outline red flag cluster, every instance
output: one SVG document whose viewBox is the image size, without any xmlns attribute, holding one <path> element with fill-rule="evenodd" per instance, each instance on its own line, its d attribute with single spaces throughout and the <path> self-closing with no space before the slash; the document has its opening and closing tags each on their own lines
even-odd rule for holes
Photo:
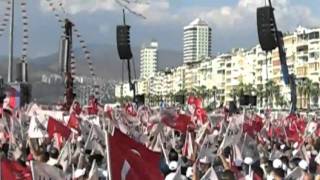
<svg viewBox="0 0 320 180">
<path fill-rule="evenodd" d="M 190 116 L 183 114 L 178 114 L 174 111 L 166 110 L 163 113 L 162 111 L 161 120 L 165 125 L 170 127 L 174 129 L 183 133 L 187 133 L 185 132 L 189 129 L 188 128 L 194 129 L 195 128 L 195 124 L 192 121 Z"/>
<path fill-rule="evenodd" d="M 262 117 L 258 116 L 259 115 L 255 115 L 250 119 L 248 119 L 244 122 L 243 127 L 243 131 L 245 132 L 252 137 L 254 137 L 256 133 L 260 132 L 264 125 Z"/>
</svg>

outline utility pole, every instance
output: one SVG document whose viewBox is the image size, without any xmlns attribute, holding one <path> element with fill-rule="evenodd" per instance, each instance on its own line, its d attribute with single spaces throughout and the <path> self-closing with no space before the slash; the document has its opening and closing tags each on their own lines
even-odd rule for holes
<svg viewBox="0 0 320 180">
<path fill-rule="evenodd" d="M 13 54 L 14 48 L 13 50 L 14 44 L 14 0 L 11 0 L 11 16 L 10 23 L 9 40 L 9 54 L 8 61 L 9 59 L 8 66 L 8 83 L 11 83 L 13 78 L 12 76 L 13 70 Z"/>
</svg>

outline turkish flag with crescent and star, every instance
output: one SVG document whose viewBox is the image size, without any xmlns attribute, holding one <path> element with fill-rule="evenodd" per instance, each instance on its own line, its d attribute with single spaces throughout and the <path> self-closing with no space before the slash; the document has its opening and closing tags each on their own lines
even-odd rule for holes
<svg viewBox="0 0 320 180">
<path fill-rule="evenodd" d="M 120 130 L 116 129 L 114 135 L 109 137 L 110 152 L 112 173 L 112 179 L 139 180 L 163 180 L 164 178 L 161 173 L 159 167 L 160 153 L 153 152 L 145 147 L 144 145 L 137 142 L 132 139 L 126 135 L 120 132 Z"/>
</svg>

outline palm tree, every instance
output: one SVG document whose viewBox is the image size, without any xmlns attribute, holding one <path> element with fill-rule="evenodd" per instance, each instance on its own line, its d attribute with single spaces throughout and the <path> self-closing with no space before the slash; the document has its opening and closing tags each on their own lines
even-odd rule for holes
<svg viewBox="0 0 320 180">
<path fill-rule="evenodd" d="M 216 97 L 217 93 L 218 90 L 216 86 L 213 86 L 211 90 L 211 92 L 214 98 L 214 105 L 213 105 L 215 109 L 216 107 L 217 95 Z"/>
<path fill-rule="evenodd" d="M 260 104 L 260 107 L 262 107 L 263 103 L 263 98 L 265 93 L 264 93 L 263 89 L 263 85 L 258 85 L 256 89 L 256 94 Z"/>
<path fill-rule="evenodd" d="M 303 98 L 304 84 L 302 80 L 298 80 L 300 81 L 297 81 L 297 88 L 298 94 L 300 98 L 300 103 L 299 101 L 300 107 L 301 109 L 303 106 L 302 102 L 303 104 Z"/>
<path fill-rule="evenodd" d="M 312 89 L 312 82 L 309 78 L 305 78 L 307 79 L 304 79 L 304 97 L 306 98 L 304 98 L 306 102 L 307 108 L 310 109 L 310 96 Z"/>
<path fill-rule="evenodd" d="M 277 92 L 281 91 L 279 90 L 279 86 L 277 85 L 276 84 L 273 80 L 268 80 L 267 84 L 266 82 L 265 92 L 266 100 L 267 104 L 271 106 L 272 108 L 273 104 L 273 100 L 276 94 L 281 94 Z"/>
<path fill-rule="evenodd" d="M 231 90 L 229 95 L 233 98 L 234 103 L 235 102 L 238 96 L 238 90 L 236 88 L 234 88 L 232 89 Z"/>
<path fill-rule="evenodd" d="M 320 90 L 319 85 L 319 83 L 312 83 L 312 86 L 310 94 L 311 95 L 311 99 L 313 103 L 313 106 L 314 104 L 317 108 L 318 106 L 318 102 Z"/>
<path fill-rule="evenodd" d="M 245 84 L 244 87 L 244 95 L 254 95 L 252 94 L 256 92 L 256 90 L 253 85 L 254 84 L 248 83 L 250 84 Z"/>
</svg>

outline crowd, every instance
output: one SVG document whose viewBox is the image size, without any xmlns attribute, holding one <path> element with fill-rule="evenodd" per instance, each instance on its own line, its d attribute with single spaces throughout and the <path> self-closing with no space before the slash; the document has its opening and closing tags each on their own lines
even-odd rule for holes
<svg viewBox="0 0 320 180">
<path fill-rule="evenodd" d="M 208 112 L 201 106 L 201 99 L 194 97 L 189 97 L 186 106 L 156 107 L 150 107 L 142 105 L 138 107 L 133 103 L 127 103 L 120 107 L 108 107 L 102 108 L 96 101 L 91 99 L 89 105 L 81 107 L 79 103 L 74 102 L 69 112 L 62 112 L 58 107 L 46 109 L 36 104 L 31 104 L 23 108 L 2 108 L 0 126 L 0 137 L 1 179 L 7 180 L 24 179 L 77 179 L 150 180 L 213 180 L 217 179 L 226 180 L 260 180 L 300 179 L 307 180 L 320 179 L 320 128 L 316 115 L 306 116 L 284 112 L 273 112 L 269 110 L 263 113 L 259 113 L 249 109 L 243 109 L 236 113 L 229 112 L 227 108 L 223 108 Z"/>
</svg>

